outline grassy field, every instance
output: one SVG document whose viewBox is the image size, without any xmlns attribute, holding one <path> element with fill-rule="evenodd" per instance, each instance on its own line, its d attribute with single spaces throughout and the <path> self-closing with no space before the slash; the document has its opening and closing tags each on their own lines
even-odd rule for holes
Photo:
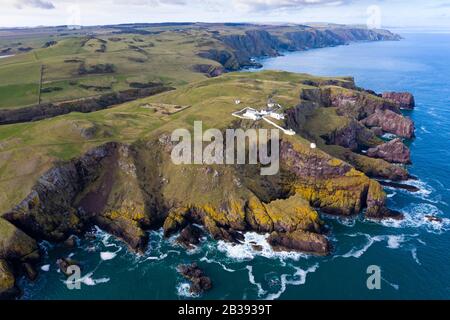
<svg viewBox="0 0 450 320">
<path fill-rule="evenodd" d="M 41 43 L 50 38 L 43 38 L 26 44 L 26 46 L 36 45 L 36 50 L 11 57 L 0 59 L 0 108 L 12 108 L 21 107 L 37 103 L 39 82 L 41 77 L 40 70 L 43 65 L 42 102 L 53 102 L 79 98 L 128 89 L 135 83 L 162 82 L 175 87 L 204 79 L 205 75 L 193 71 L 195 65 L 200 64 L 216 65 L 216 62 L 200 58 L 196 53 L 201 49 L 203 43 L 209 47 L 220 46 L 219 42 L 215 41 L 208 32 L 197 28 L 181 32 L 168 30 L 162 33 L 146 35 L 128 34 L 112 34 L 93 36 L 53 37 L 54 44 L 46 48 L 40 48 Z M 11 41 L 2 40 L 0 33 L 0 51 L 11 45 Z M 106 70 L 96 67 L 110 65 L 112 70 Z M 84 67 L 86 72 L 79 72 Z"/>
<path fill-rule="evenodd" d="M 287 108 L 294 107 L 299 101 L 300 91 L 309 86 L 302 84 L 305 80 L 318 79 L 308 75 L 266 71 L 261 73 L 232 73 L 182 86 L 177 90 L 124 104 L 111 109 L 87 114 L 75 113 L 35 122 L 0 126 L 0 199 L 0 211 L 6 210 L 25 196 L 38 177 L 53 165 L 54 161 L 67 160 L 80 155 L 92 147 L 111 141 L 130 143 L 139 139 L 149 139 L 164 133 L 171 133 L 174 129 L 183 128 L 191 130 L 194 121 L 203 121 L 204 128 L 227 128 L 236 118 L 232 117 L 231 113 L 245 106 L 265 107 L 268 98 L 272 97 Z M 152 111 L 147 106 L 162 104 L 190 106 L 176 113 L 168 114 Z M 235 106 L 235 99 L 241 99 L 241 106 Z"/>
</svg>

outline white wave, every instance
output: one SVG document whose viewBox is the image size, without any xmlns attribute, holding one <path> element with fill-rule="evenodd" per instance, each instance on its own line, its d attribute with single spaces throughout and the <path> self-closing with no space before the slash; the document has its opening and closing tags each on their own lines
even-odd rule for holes
<svg viewBox="0 0 450 320">
<path fill-rule="evenodd" d="M 48 264 L 46 265 L 41 266 L 41 270 L 45 272 L 49 272 L 50 268 L 50 265 Z"/>
<path fill-rule="evenodd" d="M 103 261 L 106 261 L 114 259 L 117 255 L 115 252 L 102 252 L 101 251 L 100 256 Z"/>
<path fill-rule="evenodd" d="M 261 256 L 267 258 L 272 258 L 287 259 L 298 260 L 301 258 L 306 258 L 309 256 L 303 253 L 291 252 L 282 252 L 274 251 L 273 249 L 267 241 L 268 235 L 261 235 L 253 232 L 249 232 L 244 235 L 245 238 L 243 242 L 239 244 L 235 244 L 223 241 L 218 241 L 217 246 L 218 250 L 225 253 L 229 257 L 240 261 L 247 260 L 252 260 L 257 256 Z"/>
<path fill-rule="evenodd" d="M 63 282 L 67 285 L 72 285 L 77 283 L 81 283 L 88 286 L 94 286 L 98 284 L 101 284 L 106 283 L 110 281 L 110 278 L 106 278 L 94 279 L 92 278 L 93 274 L 93 272 L 86 274 L 85 276 L 79 279 L 73 280 L 67 280 Z"/>
<path fill-rule="evenodd" d="M 160 261 L 163 260 L 168 257 L 168 254 L 162 254 L 159 256 L 150 256 L 145 258 L 145 261 L 150 260 L 156 260 Z"/>
<path fill-rule="evenodd" d="M 387 195 L 388 198 L 393 198 L 396 194 L 397 196 L 397 192 L 393 191 L 395 192 L 388 194 Z"/>
<path fill-rule="evenodd" d="M 190 289 L 190 284 L 188 283 L 182 283 L 177 286 L 177 292 L 178 296 L 182 297 L 191 298 L 196 298 L 200 297 L 198 295 L 191 292 Z"/>
<path fill-rule="evenodd" d="M 417 192 L 413 192 L 412 194 L 423 199 L 424 198 L 428 200 L 430 200 L 428 198 L 435 190 L 429 185 L 425 182 L 421 180 L 416 180 L 413 179 L 405 181 L 405 184 L 411 185 L 419 189 L 419 191 Z"/>
<path fill-rule="evenodd" d="M 265 300 L 274 300 L 280 298 L 280 297 L 285 291 L 287 287 L 287 285 L 292 285 L 296 286 L 305 284 L 308 273 L 310 273 L 314 272 L 318 269 L 319 265 L 320 264 L 316 264 L 306 270 L 305 270 L 295 267 L 296 271 L 293 276 L 285 274 L 281 275 L 281 288 L 277 293 L 273 293 L 266 296 Z M 290 277 L 295 278 L 290 280 L 289 280 L 288 277 Z"/>
<path fill-rule="evenodd" d="M 404 235 L 398 235 L 400 236 L 394 235 L 391 235 L 387 237 L 388 248 L 394 249 L 398 249 L 405 240 L 405 239 Z"/>
<path fill-rule="evenodd" d="M 411 249 L 411 253 L 414 260 L 418 265 L 421 265 L 421 263 L 419 259 L 418 260 L 417 252 L 417 248 L 414 247 Z"/>
<path fill-rule="evenodd" d="M 382 135 L 382 137 L 383 139 L 392 140 L 398 137 L 397 135 L 390 133 L 386 133 Z"/>
<path fill-rule="evenodd" d="M 423 132 L 428 134 L 432 133 L 430 131 L 429 132 L 425 126 L 421 126 L 420 128 L 422 131 Z"/>
<path fill-rule="evenodd" d="M 349 227 L 354 227 L 356 224 L 356 219 L 348 218 L 342 218 L 340 217 L 335 220 L 337 221 L 342 225 Z"/>
<path fill-rule="evenodd" d="M 222 263 L 221 262 L 210 259 L 205 256 L 200 259 L 200 261 L 210 263 L 208 264 L 216 263 L 214 264 L 219 264 L 223 269 L 224 270 L 231 273 L 237 271 L 232 269 L 231 269 L 227 267 Z"/>
<path fill-rule="evenodd" d="M 122 248 L 117 244 L 109 241 L 112 239 L 112 236 L 109 234 L 100 229 L 98 226 L 95 226 L 96 231 L 95 233 L 98 239 L 99 237 L 104 247 L 111 248 L 109 247 Z"/>
<path fill-rule="evenodd" d="M 423 245 L 427 245 L 428 244 L 424 241 L 420 239 L 417 239 L 418 242 Z"/>
<path fill-rule="evenodd" d="M 39 243 L 39 245 L 40 249 L 47 255 L 50 250 L 54 248 L 54 245 L 48 241 L 44 240 Z"/>
<path fill-rule="evenodd" d="M 382 277 L 381 279 L 388 284 L 393 288 L 396 290 L 399 290 L 399 285 L 389 282 L 389 281 Z"/>
<path fill-rule="evenodd" d="M 256 282 L 253 273 L 253 267 L 251 266 L 246 266 L 247 270 L 248 270 L 249 282 L 254 285 L 258 288 L 258 296 L 260 297 L 268 292 L 263 289 L 261 284 Z"/>
<path fill-rule="evenodd" d="M 352 234 L 347 236 L 353 237 L 362 236 L 366 237 L 367 241 L 363 247 L 358 249 L 359 248 L 352 248 L 349 252 L 345 253 L 347 254 L 335 256 L 336 257 L 351 258 L 349 257 L 359 258 L 376 242 L 382 241 L 383 237 L 382 236 L 378 236 L 372 237 L 370 235 L 366 234 L 359 233 L 357 234 Z"/>
<path fill-rule="evenodd" d="M 368 234 L 361 233 L 349 234 L 346 236 L 353 237 L 365 237 L 366 241 L 364 245 L 358 248 L 353 248 L 348 252 L 342 255 L 337 255 L 332 258 L 340 257 L 345 258 L 359 258 L 366 253 L 369 248 L 375 243 L 380 242 L 386 241 L 388 248 L 393 249 L 399 249 L 403 243 L 408 240 L 405 235 L 384 235 L 372 236 Z M 417 235 L 410 235 L 408 237 L 414 237 Z"/>
<path fill-rule="evenodd" d="M 430 221 L 426 216 L 442 217 L 443 213 L 441 210 L 434 205 L 427 203 L 422 203 L 418 204 L 413 204 L 401 210 L 405 216 L 403 220 L 387 219 L 381 222 L 384 226 L 388 227 L 401 228 L 407 227 L 418 228 L 423 228 L 431 233 L 435 233 L 440 234 L 449 230 L 450 230 L 450 219 L 446 218 L 441 218 L 443 222 L 434 221 Z"/>
</svg>

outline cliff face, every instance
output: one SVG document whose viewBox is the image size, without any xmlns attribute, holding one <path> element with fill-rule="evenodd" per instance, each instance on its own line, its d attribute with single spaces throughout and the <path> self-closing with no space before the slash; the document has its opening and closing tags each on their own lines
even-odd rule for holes
<svg viewBox="0 0 450 320">
<path fill-rule="evenodd" d="M 263 28 L 247 31 L 243 34 L 237 34 L 218 36 L 218 40 L 224 44 L 227 49 L 222 51 L 216 50 L 203 51 L 199 54 L 203 57 L 214 60 L 222 64 L 228 70 L 234 71 L 244 67 L 257 67 L 261 65 L 252 60 L 252 58 L 263 57 L 273 57 L 279 55 L 284 51 L 297 51 L 348 44 L 348 43 L 358 41 L 375 41 L 400 40 L 399 36 L 384 30 L 371 30 L 363 28 L 352 28 L 348 27 L 332 28 L 299 27 L 287 30 L 279 30 L 276 28 L 266 30 Z"/>
<path fill-rule="evenodd" d="M 409 150 L 400 139 L 385 144 L 380 137 L 385 133 L 393 134 L 402 138 L 413 139 L 415 130 L 413 121 L 401 113 L 399 103 L 394 101 L 392 97 L 399 96 L 403 97 L 407 94 L 390 93 L 389 98 L 384 98 L 371 92 L 357 88 L 349 78 L 346 86 L 324 83 L 310 83 L 312 87 L 303 89 L 300 95 L 301 101 L 296 107 L 287 111 L 287 125 L 305 137 L 329 146 L 324 149 L 332 155 L 351 164 L 357 169 L 371 177 L 394 180 L 405 180 L 410 177 L 406 169 L 392 163 L 410 164 Z M 412 95 L 408 94 L 408 101 L 414 101 Z M 362 153 L 364 149 L 368 153 Z"/>
<path fill-rule="evenodd" d="M 166 91 L 174 89 L 160 84 L 155 84 L 155 86 L 151 88 L 139 89 L 131 89 L 115 93 L 105 94 L 99 97 L 85 98 L 76 100 L 57 103 L 50 103 L 37 105 L 15 109 L 4 109 L 0 110 L 0 125 L 35 121 L 54 117 L 74 112 L 79 112 L 86 113 L 93 112 L 109 108 L 115 105 L 157 94 Z"/>
</svg>

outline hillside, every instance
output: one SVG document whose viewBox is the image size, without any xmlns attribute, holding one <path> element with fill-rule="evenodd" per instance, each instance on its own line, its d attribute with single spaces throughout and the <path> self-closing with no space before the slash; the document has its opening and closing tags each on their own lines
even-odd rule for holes
<svg viewBox="0 0 450 320">
<path fill-rule="evenodd" d="M 387 31 L 337 25 L 311 27 L 298 25 L 280 26 L 271 26 L 240 24 L 141 24 L 95 27 L 89 27 L 74 31 L 64 27 L 27 29 L 0 29 L 0 56 L 15 55 L 14 57 L 0 59 L 0 109 L 11 109 L 40 104 L 45 104 L 90 97 L 97 97 L 113 92 L 118 92 L 131 89 L 141 89 L 160 83 L 165 86 L 178 87 L 188 83 L 219 75 L 224 72 L 259 65 L 253 58 L 278 55 L 286 51 L 294 51 L 347 44 L 354 41 L 399 40 L 398 36 Z M 0 114 L 0 123 L 5 116 Z"/>
</svg>

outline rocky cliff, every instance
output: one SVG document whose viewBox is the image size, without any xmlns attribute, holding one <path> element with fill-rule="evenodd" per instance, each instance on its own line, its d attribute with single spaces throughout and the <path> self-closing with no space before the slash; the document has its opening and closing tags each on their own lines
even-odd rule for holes
<svg viewBox="0 0 450 320">
<path fill-rule="evenodd" d="M 233 71 L 238 70 L 244 67 L 259 67 L 261 65 L 253 60 L 253 58 L 268 57 L 273 57 L 287 51 L 297 51 L 348 44 L 357 41 L 373 41 L 400 40 L 399 36 L 388 31 L 384 30 L 373 30 L 357 27 L 347 27 L 345 26 L 329 28 L 317 28 L 305 26 L 298 26 L 293 28 L 271 27 L 260 27 L 252 30 L 248 30 L 242 34 L 218 35 L 216 38 L 225 45 L 225 49 L 215 49 L 205 50 L 199 53 L 200 56 L 216 61 L 223 65 L 227 70 Z"/>
<path fill-rule="evenodd" d="M 382 127 L 374 131 L 364 120 L 385 111 L 393 112 L 401 121 L 408 121 L 392 101 L 356 87 L 352 78 L 330 79 L 303 79 L 293 91 L 291 86 L 287 92 L 296 94 L 296 105 L 287 109 L 285 125 L 297 131 L 297 136 L 283 135 L 280 139 L 280 173 L 273 176 L 261 176 L 259 165 L 176 165 L 170 160 L 174 145 L 170 138 L 171 131 L 159 130 L 154 134 L 131 143 L 112 142 L 101 145 L 72 160 L 58 163 L 38 179 L 27 196 L 10 210 L 0 216 L 0 295 L 10 297 L 18 293 L 15 279 L 22 274 L 34 275 L 33 265 L 38 258 L 37 241 L 65 242 L 72 235 L 82 235 L 93 226 L 97 226 L 125 242 L 133 252 L 142 253 L 149 247 L 147 231 L 163 228 L 166 237 L 179 234 L 178 241 L 188 248 L 198 243 L 201 232 L 194 226 L 201 225 L 210 238 L 232 242 L 242 241 L 245 232 L 251 231 L 269 235 L 268 242 L 277 250 L 293 250 L 319 255 L 328 255 L 332 248 L 321 213 L 349 217 L 363 213 L 369 219 L 401 218 L 400 214 L 393 212 L 386 207 L 386 197 L 381 184 L 372 178 L 407 179 L 407 169 L 387 161 L 403 159 L 403 142 L 399 140 L 386 144 L 379 136 L 395 127 L 395 123 L 387 129 Z M 219 85 L 221 92 L 225 92 L 222 80 L 218 78 L 185 89 L 182 94 L 197 97 Z M 293 81 L 293 75 L 267 72 L 257 76 L 260 83 L 266 80 L 279 89 L 284 84 L 280 80 L 281 75 Z M 226 128 L 267 128 L 265 122 L 250 123 L 243 121 L 226 121 Z M 228 75 L 226 86 L 243 86 L 241 75 Z M 394 158 L 384 157 L 393 146 L 401 152 Z M 311 142 L 316 142 L 319 148 L 311 148 Z M 373 158 L 364 153 L 368 147 Z M 168 92 L 178 98 L 179 92 Z M 246 83 L 253 80 L 246 78 Z"/>
<path fill-rule="evenodd" d="M 138 89 L 130 89 L 119 92 L 106 94 L 96 97 L 84 98 L 75 100 L 56 103 L 48 103 L 13 109 L 4 109 L 0 110 L 0 125 L 35 121 L 50 118 L 74 112 L 79 112 L 86 113 L 93 112 L 109 108 L 116 105 L 157 94 L 165 91 L 172 90 L 173 88 L 160 84 L 156 84 L 150 88 Z"/>
</svg>

